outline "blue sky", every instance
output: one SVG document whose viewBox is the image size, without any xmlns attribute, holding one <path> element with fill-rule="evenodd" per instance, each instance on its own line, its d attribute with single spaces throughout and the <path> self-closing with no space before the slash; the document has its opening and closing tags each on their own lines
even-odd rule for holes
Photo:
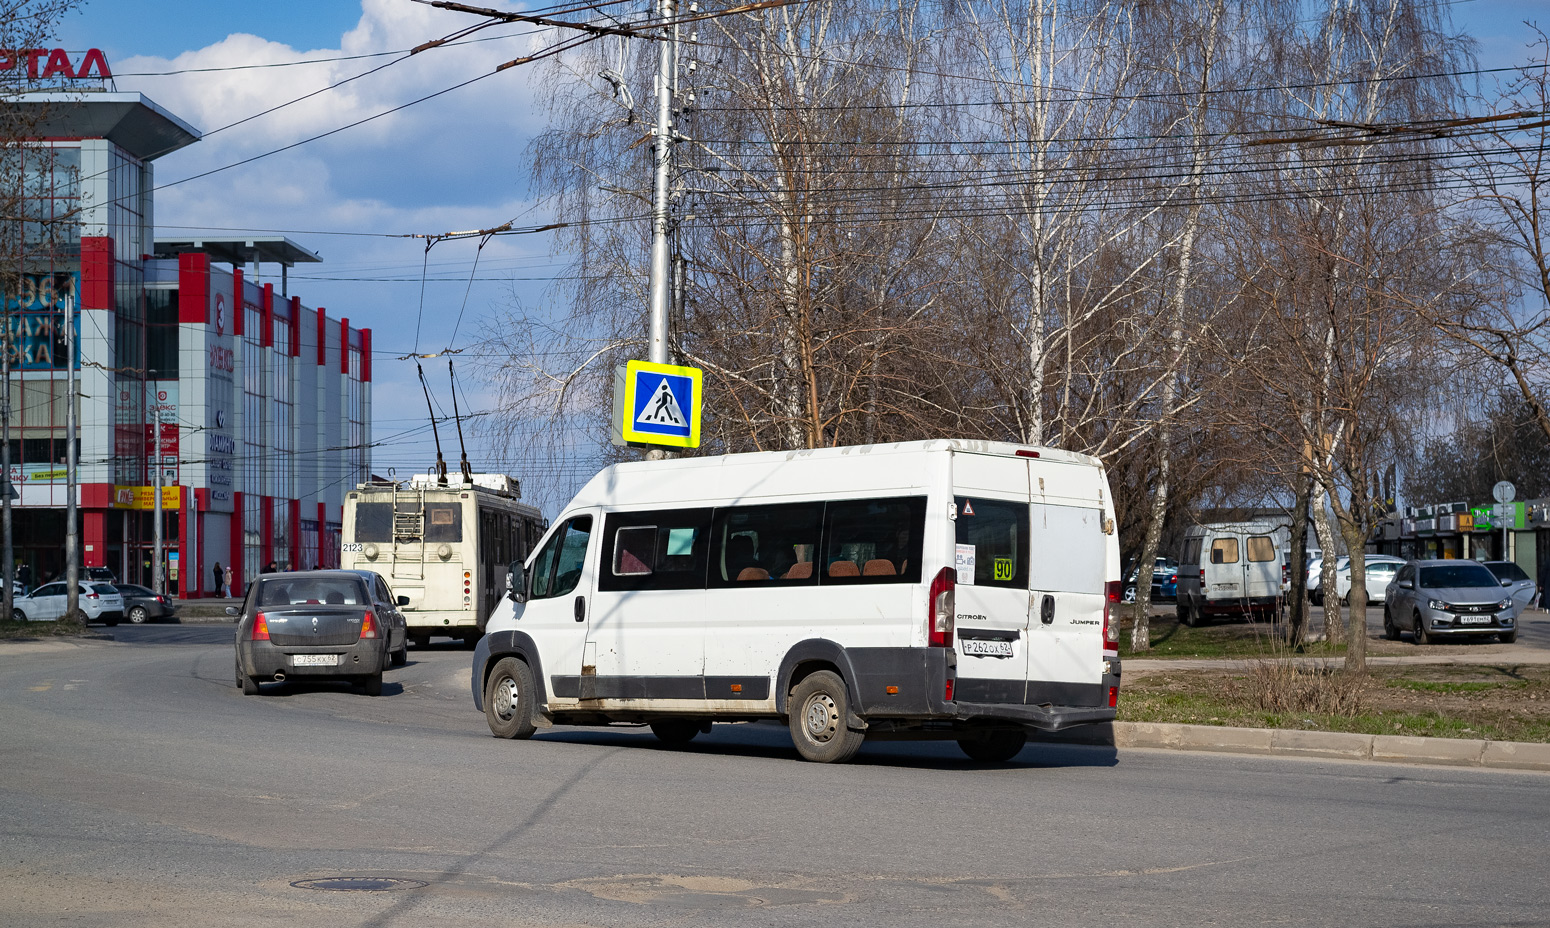
<svg viewBox="0 0 1550 928">
<path fill-rule="evenodd" d="M 486 247 L 473 276 L 474 242 L 440 244 L 426 256 L 420 241 L 358 233 L 430 233 L 490 227 L 514 218 L 536 225 L 547 217 L 526 198 L 523 147 L 542 123 L 530 85 L 542 71 L 515 67 L 437 99 L 253 164 L 179 185 L 186 178 L 397 106 L 431 91 L 492 71 L 495 65 L 531 51 L 541 38 L 522 26 L 488 30 L 479 43 L 427 52 L 355 83 L 227 131 L 219 127 L 391 60 L 379 53 L 406 49 L 473 23 L 473 18 L 405 0 L 92 0 L 62 25 L 61 44 L 69 49 L 104 48 L 120 90 L 142 92 L 207 134 L 206 139 L 157 162 L 157 227 L 162 234 L 185 235 L 203 229 L 279 230 L 326 260 L 294 269 L 291 293 L 375 332 L 375 438 L 390 441 L 373 452 L 376 472 L 421 470 L 434 460 L 425 426 L 425 404 L 412 364 L 385 355 L 473 346 L 517 300 L 530 307 L 543 301 L 543 280 L 559 271 L 546 236 L 499 238 Z M 1481 68 L 1503 67 L 1523 60 L 1527 19 L 1541 19 L 1550 29 L 1550 4 L 1543 0 L 1460 0 L 1452 5 L 1456 25 L 1478 39 Z M 476 381 L 493 360 L 464 354 L 457 361 L 475 409 L 490 407 L 493 397 Z M 205 71 L 192 70 L 345 56 L 379 56 L 279 68 Z M 469 452 L 477 468 L 496 466 L 487 438 L 478 436 Z M 434 384 L 445 383 L 445 359 L 426 363 Z M 485 0 L 481 5 L 521 9 L 513 0 Z M 421 260 L 432 270 L 421 301 Z M 442 435 L 450 461 L 458 460 L 453 438 Z"/>
<path fill-rule="evenodd" d="M 422 470 L 434 462 L 424 398 L 412 363 L 391 356 L 473 346 L 490 330 L 490 319 L 520 299 L 529 306 L 542 300 L 544 283 L 557 269 L 547 236 L 497 238 L 484 248 L 474 274 L 475 241 L 440 243 L 426 256 L 422 241 L 357 233 L 434 233 L 492 227 L 508 220 L 543 221 L 525 197 L 523 148 L 537 124 L 528 84 L 534 69 L 513 68 L 437 99 L 252 164 L 179 184 L 183 179 L 318 134 L 482 74 L 530 50 L 539 37 L 528 27 L 497 27 L 478 34 L 485 41 L 423 53 L 342 88 L 228 130 L 220 127 L 395 59 L 396 53 L 474 23 L 477 18 L 403 0 L 341 0 L 247 3 L 182 0 L 92 0 L 62 25 L 61 44 L 70 49 L 103 48 L 121 91 L 140 91 L 205 134 L 204 140 L 156 161 L 156 226 L 160 235 L 276 230 L 323 257 L 324 263 L 292 268 L 290 293 L 374 331 L 374 438 L 389 442 L 373 451 L 375 472 Z M 465 354 L 457 358 L 460 379 L 476 412 L 493 404 L 478 375 L 489 362 Z M 442 412 L 448 412 L 446 360 L 424 362 Z M 475 431 L 470 456 L 478 469 L 498 467 L 486 438 Z M 374 56 L 265 69 L 197 70 L 344 56 Z M 443 431 L 443 449 L 456 466 L 456 438 Z M 428 260 L 430 274 L 421 300 L 421 267 Z"/>
</svg>

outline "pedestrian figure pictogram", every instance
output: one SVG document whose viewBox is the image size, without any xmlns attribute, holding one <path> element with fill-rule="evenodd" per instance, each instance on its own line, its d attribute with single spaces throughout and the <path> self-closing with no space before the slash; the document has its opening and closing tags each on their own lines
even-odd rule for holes
<svg viewBox="0 0 1550 928">
<path fill-rule="evenodd" d="M 668 383 L 667 379 L 663 377 L 636 419 L 637 426 L 667 426 L 681 429 L 686 427 L 687 421 Z"/>
</svg>

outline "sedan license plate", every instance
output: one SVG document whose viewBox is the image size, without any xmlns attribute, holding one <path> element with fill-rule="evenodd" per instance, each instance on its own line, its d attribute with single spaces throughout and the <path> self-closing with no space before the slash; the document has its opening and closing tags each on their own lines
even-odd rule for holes
<svg viewBox="0 0 1550 928">
<path fill-rule="evenodd" d="M 1489 615 L 1464 615 L 1459 617 L 1460 624 L 1470 625 L 1479 625 L 1490 624 L 1494 618 Z"/>
<path fill-rule="evenodd" d="M 978 656 L 1007 657 L 1013 656 L 1012 642 L 1007 640 L 993 640 L 971 639 L 961 639 L 961 651 L 966 655 Z"/>
<path fill-rule="evenodd" d="M 292 656 L 293 666 L 336 666 L 338 661 L 338 655 L 332 654 L 301 654 Z"/>
</svg>

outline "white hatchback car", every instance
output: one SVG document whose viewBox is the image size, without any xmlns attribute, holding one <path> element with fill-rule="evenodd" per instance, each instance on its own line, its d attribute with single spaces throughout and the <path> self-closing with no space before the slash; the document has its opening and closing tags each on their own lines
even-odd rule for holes
<svg viewBox="0 0 1550 928">
<path fill-rule="evenodd" d="M 68 599 L 68 587 L 64 581 L 45 584 L 28 595 L 14 597 L 12 619 L 16 621 L 55 621 L 65 616 Z M 78 607 L 84 624 L 91 621 L 101 621 L 110 626 L 115 625 L 124 617 L 124 599 L 112 584 L 97 582 L 81 582 L 78 593 Z"/>
<path fill-rule="evenodd" d="M 1378 603 L 1383 601 L 1388 586 L 1393 580 L 1399 568 L 1406 563 L 1404 559 L 1385 555 L 1367 555 L 1364 564 L 1365 586 L 1368 592 L 1368 603 Z M 1342 559 L 1337 571 L 1336 584 L 1339 600 L 1342 605 L 1348 604 L 1352 581 L 1350 561 L 1348 557 Z"/>
</svg>

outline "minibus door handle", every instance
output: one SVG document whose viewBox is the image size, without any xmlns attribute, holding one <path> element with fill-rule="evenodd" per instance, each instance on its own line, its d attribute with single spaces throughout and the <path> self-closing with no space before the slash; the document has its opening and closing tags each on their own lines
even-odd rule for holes
<svg viewBox="0 0 1550 928">
<path fill-rule="evenodd" d="M 586 618 L 586 601 L 584 596 L 577 595 L 574 601 L 574 617 L 576 622 L 584 622 Z"/>
<path fill-rule="evenodd" d="M 1041 608 L 1041 620 L 1042 624 L 1049 625 L 1053 623 L 1055 612 L 1055 601 L 1052 595 L 1046 594 L 1042 597 Z"/>
</svg>

